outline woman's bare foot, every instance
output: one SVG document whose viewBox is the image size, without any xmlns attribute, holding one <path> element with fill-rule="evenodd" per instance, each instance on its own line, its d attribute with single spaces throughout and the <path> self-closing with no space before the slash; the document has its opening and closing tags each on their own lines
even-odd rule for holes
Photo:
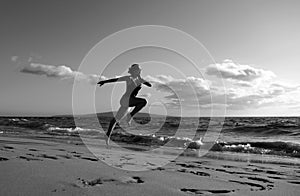
<svg viewBox="0 0 300 196">
<path fill-rule="evenodd" d="M 132 117 L 129 112 L 126 116 L 126 119 L 125 120 L 128 126 L 131 126 L 132 118 Z"/>
</svg>

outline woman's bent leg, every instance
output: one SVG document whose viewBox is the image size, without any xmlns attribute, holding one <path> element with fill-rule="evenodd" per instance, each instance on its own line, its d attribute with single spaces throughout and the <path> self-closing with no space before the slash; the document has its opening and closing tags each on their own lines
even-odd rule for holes
<svg viewBox="0 0 300 196">
<path fill-rule="evenodd" d="M 142 109 L 147 103 L 146 99 L 134 97 L 135 98 L 131 98 L 129 104 L 130 108 L 131 107 L 135 106 L 133 110 L 131 111 L 130 116 L 132 117 Z"/>
</svg>

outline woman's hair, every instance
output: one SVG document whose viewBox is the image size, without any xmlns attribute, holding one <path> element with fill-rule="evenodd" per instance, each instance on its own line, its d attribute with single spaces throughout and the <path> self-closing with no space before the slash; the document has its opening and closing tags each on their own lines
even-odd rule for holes
<svg viewBox="0 0 300 196">
<path fill-rule="evenodd" d="M 139 70 L 141 70 L 139 66 L 139 64 L 132 64 L 129 68 L 128 73 L 132 73 L 132 71 Z"/>
</svg>

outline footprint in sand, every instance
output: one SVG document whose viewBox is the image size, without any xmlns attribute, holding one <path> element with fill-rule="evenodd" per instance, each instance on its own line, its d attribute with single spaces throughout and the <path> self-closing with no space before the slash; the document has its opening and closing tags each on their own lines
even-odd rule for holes
<svg viewBox="0 0 300 196">
<path fill-rule="evenodd" d="M 92 180 L 91 181 L 79 178 L 77 179 L 83 187 L 87 187 L 100 185 L 103 184 L 104 181 L 100 178 L 99 178 Z"/>
<path fill-rule="evenodd" d="M 31 148 L 27 150 L 31 151 L 39 151 L 39 150 Z"/>
<path fill-rule="evenodd" d="M 74 154 L 82 154 L 84 153 L 73 151 L 68 151 L 69 153 Z"/>
<path fill-rule="evenodd" d="M 270 174 L 279 175 L 283 175 L 283 173 L 277 171 L 271 170 L 257 169 L 258 168 L 253 169 L 249 168 L 246 168 L 244 169 L 252 172 L 263 173 Z"/>
<path fill-rule="evenodd" d="M 72 159 L 72 156 L 68 154 L 64 154 L 66 155 L 57 155 L 55 156 L 61 157 L 67 159 Z"/>
<path fill-rule="evenodd" d="M 223 169 L 218 168 L 213 170 L 216 170 L 214 171 L 222 172 L 230 174 L 234 174 L 245 175 L 255 175 L 257 174 L 243 172 L 233 171 L 231 171 Z"/>
<path fill-rule="evenodd" d="M 204 172 L 198 171 L 191 171 L 188 173 L 194 174 L 200 176 L 210 176 L 210 174 Z"/>
<path fill-rule="evenodd" d="M 10 160 L 4 157 L 0 157 L 0 161 L 7 161 Z"/>
<path fill-rule="evenodd" d="M 26 153 L 26 155 L 34 157 L 35 155 L 30 153 Z"/>
<path fill-rule="evenodd" d="M 224 165 L 221 167 L 226 168 L 238 168 L 236 166 Z"/>
<path fill-rule="evenodd" d="M 130 184 L 137 184 L 144 183 L 144 182 L 140 177 L 136 176 L 131 177 L 123 176 L 124 177 L 120 177 L 117 181 L 117 179 L 107 179 L 97 178 L 93 180 L 87 180 L 79 178 L 77 178 L 78 182 L 76 186 L 83 187 L 90 187 L 99 186 L 105 183 L 117 182 L 121 183 Z"/>
<path fill-rule="evenodd" d="M 27 160 L 25 161 L 43 161 L 40 159 L 26 156 L 20 156 L 16 158 Z"/>
<path fill-rule="evenodd" d="M 245 177 L 248 178 L 250 180 L 259 181 L 265 183 L 275 183 L 273 182 L 263 178 L 253 177 Z"/>
<path fill-rule="evenodd" d="M 190 164 L 182 163 L 178 163 L 175 165 L 178 165 L 182 167 L 189 168 L 198 168 L 198 166 Z"/>
<path fill-rule="evenodd" d="M 248 166 L 261 169 L 266 170 L 271 169 L 271 168 L 263 166 L 260 166 L 252 164 L 248 164 Z"/>
<path fill-rule="evenodd" d="M 40 157 L 54 160 L 58 160 L 59 159 L 55 156 L 53 156 L 45 154 L 42 154 L 37 156 Z"/>
<path fill-rule="evenodd" d="M 98 161 L 98 159 L 97 158 L 89 157 L 85 157 L 81 156 L 85 153 L 75 152 L 77 151 L 71 151 L 73 152 L 68 151 L 68 153 L 71 153 L 73 157 L 74 157 L 87 160 L 92 161 Z"/>
<path fill-rule="evenodd" d="M 13 149 L 14 151 L 14 147 L 8 146 L 4 146 L 0 149 L 3 151 L 7 151 L 14 152 Z"/>
<path fill-rule="evenodd" d="M 155 171 L 157 170 L 160 171 L 166 170 L 166 169 L 162 167 L 158 167 L 150 170 Z"/>
<path fill-rule="evenodd" d="M 283 175 L 283 173 L 276 171 L 271 170 L 267 170 L 266 173 L 269 174 Z"/>
<path fill-rule="evenodd" d="M 97 158 L 87 157 L 79 157 L 82 159 L 96 162 L 99 160 Z"/>
<path fill-rule="evenodd" d="M 197 189 L 181 188 L 183 189 L 179 189 L 183 192 L 191 193 L 196 194 L 202 195 L 203 194 L 224 194 L 234 192 L 234 190 L 209 190 L 201 189 Z"/>
<path fill-rule="evenodd" d="M 138 183 L 136 184 L 144 183 L 143 179 L 142 181 L 141 178 L 137 176 L 129 177 L 123 176 L 125 177 L 121 177 L 120 180 L 121 182 L 129 184 L 132 183 Z"/>
<path fill-rule="evenodd" d="M 269 178 L 273 179 L 286 180 L 286 178 L 275 176 L 266 176 Z"/>
<path fill-rule="evenodd" d="M 288 183 L 300 185 L 300 182 L 298 181 L 287 181 Z"/>
<path fill-rule="evenodd" d="M 205 172 L 197 171 L 189 171 L 186 169 L 179 169 L 176 171 L 184 173 L 189 173 L 200 176 L 210 176 L 210 174 Z"/>
<path fill-rule="evenodd" d="M 3 148 L 8 149 L 14 149 L 14 147 L 8 146 L 3 146 Z"/>
<path fill-rule="evenodd" d="M 260 183 L 261 183 L 261 182 L 266 184 L 266 186 L 265 186 L 267 190 L 269 190 L 273 188 L 274 188 L 273 182 L 274 184 L 274 182 L 263 178 L 255 177 L 240 176 L 240 178 L 246 178 L 250 180 L 257 181 Z M 256 186 L 257 187 L 256 185 L 252 184 L 252 186 Z M 250 185 L 249 182 L 248 185 Z M 262 190 L 264 190 L 263 188 Z M 270 184 L 267 184 L 268 183 Z"/>
<path fill-rule="evenodd" d="M 118 179 L 107 179 L 97 178 L 93 180 L 87 180 L 79 178 L 77 178 L 78 182 L 76 186 L 83 187 L 88 187 L 99 186 L 105 183 L 117 182 L 121 183 L 130 184 L 140 184 L 145 182 L 139 177 L 137 176 L 130 177 L 124 176 Z"/>
<path fill-rule="evenodd" d="M 268 188 L 262 185 L 250 182 L 245 182 L 233 180 L 229 180 L 229 182 L 233 182 L 244 185 L 248 185 L 252 188 L 250 188 L 251 191 L 260 190 L 265 190 Z M 254 188 L 255 186 L 255 190 Z"/>
</svg>

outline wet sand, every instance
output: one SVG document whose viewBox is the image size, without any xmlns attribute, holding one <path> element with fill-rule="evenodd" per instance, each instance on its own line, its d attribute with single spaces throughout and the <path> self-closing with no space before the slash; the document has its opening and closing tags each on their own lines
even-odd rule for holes
<svg viewBox="0 0 300 196">
<path fill-rule="evenodd" d="M 146 171 L 139 172 L 133 171 L 127 171 L 123 169 L 131 158 L 130 152 L 123 156 L 124 161 L 119 165 L 119 169 L 108 165 L 94 156 L 84 144 L 80 143 L 66 143 L 54 141 L 13 137 L 0 137 L 0 195 L 99 195 L 103 196 L 108 195 L 156 195 L 259 195 L 300 195 L 300 167 L 296 165 L 254 163 L 213 159 L 207 158 L 179 157 L 163 167 L 154 167 Z M 98 152 L 105 152 L 105 156 L 110 157 L 114 156 L 115 150 L 108 149 L 103 145 Z"/>
</svg>

